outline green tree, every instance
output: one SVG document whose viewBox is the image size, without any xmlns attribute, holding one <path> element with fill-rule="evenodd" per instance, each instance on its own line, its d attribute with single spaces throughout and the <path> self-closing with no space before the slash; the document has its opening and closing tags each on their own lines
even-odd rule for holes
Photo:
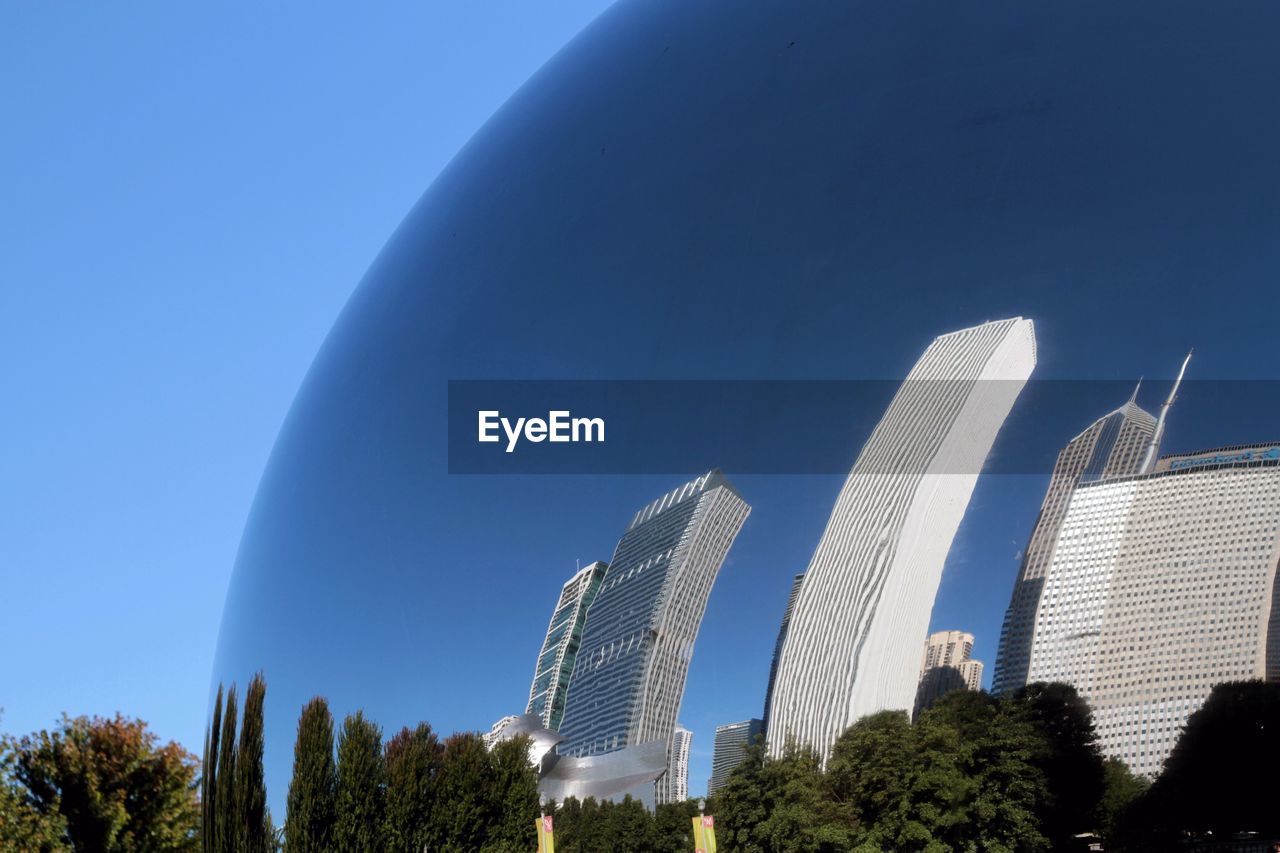
<svg viewBox="0 0 1280 853">
<path fill-rule="evenodd" d="M 385 770 L 383 762 L 381 731 L 378 725 L 364 718 L 362 710 L 345 718 L 338 742 L 336 809 L 333 838 L 334 849 L 348 853 L 370 853 L 381 850 L 385 816 Z"/>
<path fill-rule="evenodd" d="M 491 801 L 486 788 L 490 778 L 489 754 L 482 738 L 476 733 L 458 733 L 445 740 L 438 778 L 436 804 L 432 811 L 430 835 L 434 843 L 433 849 L 452 851 L 478 851 L 485 840 L 485 832 L 491 821 Z"/>
<path fill-rule="evenodd" d="M 1179 739 L 1154 784 L 1122 816 L 1118 833 L 1122 849 L 1167 849 L 1171 841 L 1181 835 L 1227 837 L 1242 831 L 1258 832 L 1265 838 L 1280 837 L 1280 809 L 1276 809 L 1274 791 L 1268 783 L 1271 770 L 1280 765 L 1280 684 L 1244 680 L 1216 685 L 1202 707 L 1190 716 Z"/>
<path fill-rule="evenodd" d="M 236 853 L 236 762 L 237 704 L 236 689 L 234 683 L 226 691 L 218 755 L 216 789 L 214 804 L 215 848 L 216 853 Z"/>
<path fill-rule="evenodd" d="M 687 800 L 683 802 L 667 804 L 657 806 L 654 817 L 657 838 L 654 850 L 658 853 L 690 853 L 693 849 L 693 842 L 691 826 L 692 818 L 698 815 L 698 809 L 695 801 Z"/>
<path fill-rule="evenodd" d="M 246 694 L 236 760 L 236 849 L 242 853 L 266 853 L 274 847 L 274 835 L 267 812 L 263 764 L 264 736 L 264 709 L 266 684 L 260 671 L 250 681 Z"/>
<path fill-rule="evenodd" d="M 598 828 L 593 834 L 598 843 L 606 842 L 611 853 L 649 853 L 654 850 L 657 841 L 656 832 L 651 815 L 642 803 L 627 796 L 620 802 L 602 802 L 596 819 Z"/>
<path fill-rule="evenodd" d="M 406 727 L 387 741 L 384 752 L 387 781 L 386 821 L 384 835 L 386 849 L 395 853 L 402 851 L 421 851 L 431 843 L 430 831 L 436 782 L 442 762 L 442 748 L 431 726 L 424 722 L 413 729 Z"/>
<path fill-rule="evenodd" d="M 0 734 L 0 850 L 18 850 L 36 853 L 59 853 L 71 850 L 67 837 L 67 825 L 59 810 L 60 803 L 55 803 L 51 809 L 42 812 L 31 803 L 25 788 L 16 777 L 18 745 L 12 738 Z"/>
<path fill-rule="evenodd" d="M 1073 836 L 1095 829 L 1098 805 L 1104 790 L 1104 774 L 1103 761 L 1090 709 L 1072 686 L 1059 683 L 1034 683 L 1021 688 L 1011 699 L 1018 713 L 1038 730 L 1042 737 L 1043 747 L 1032 761 L 1044 774 L 1050 796 L 1039 807 L 1043 830 L 1055 850 L 1073 849 Z"/>
<path fill-rule="evenodd" d="M 201 833 L 203 850 L 207 853 L 217 850 L 216 811 L 217 773 L 217 765 L 222 722 L 223 688 L 220 682 L 217 691 L 211 721 L 206 731 L 203 770 L 201 777 Z"/>
<path fill-rule="evenodd" d="M 288 791 L 285 842 L 287 853 L 322 853 L 331 849 L 333 828 L 336 812 L 336 769 L 334 757 L 334 733 L 333 720 L 326 700 L 316 696 L 303 706 L 298 724 L 292 777 Z"/>
<path fill-rule="evenodd" d="M 1118 826 L 1122 816 L 1148 789 L 1149 783 L 1145 778 L 1132 773 L 1124 762 L 1116 758 L 1109 758 L 1104 761 L 1103 770 L 1104 786 L 1095 823 L 1099 835 L 1109 844 L 1116 836 Z"/>
<path fill-rule="evenodd" d="M 127 853 L 134 851 L 194 851 L 199 845 L 198 760 L 175 743 L 161 745 L 143 722 L 118 715 L 113 718 L 64 717 L 56 730 L 35 733 L 5 746 L 6 789 L 16 783 L 21 793 L 20 800 L 42 819 L 40 826 L 29 825 L 30 812 L 23 812 L 23 823 L 42 834 L 55 827 L 65 827 L 65 840 L 75 850 Z"/>
<path fill-rule="evenodd" d="M 488 812 L 490 821 L 483 850 L 495 853 L 499 851 L 515 853 L 536 849 L 537 842 L 534 824 L 539 814 L 538 773 L 529 761 L 530 740 L 523 735 L 495 743 L 489 755 L 489 780 L 485 787 L 489 796 Z"/>
</svg>

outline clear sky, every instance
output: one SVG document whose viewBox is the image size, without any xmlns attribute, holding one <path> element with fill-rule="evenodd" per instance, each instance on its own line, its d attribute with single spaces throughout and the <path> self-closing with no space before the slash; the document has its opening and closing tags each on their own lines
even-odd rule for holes
<svg viewBox="0 0 1280 853">
<path fill-rule="evenodd" d="M 126 713 L 147 719 L 159 734 L 198 750 L 224 594 L 248 511 L 274 439 L 320 343 L 380 247 L 444 165 L 518 86 L 608 3 L 566 0 L 543 4 L 474 0 L 456 4 L 9 4 L 0 15 L 0 393 L 0 587 L 5 597 L 0 693 L 4 730 L 21 733 L 52 724 L 60 713 Z M 981 284 L 999 229 L 974 225 L 974 262 L 920 310 L 882 294 L 886 331 L 874 342 L 817 333 L 805 344 L 838 354 L 874 347 L 880 365 L 909 366 L 932 334 L 951 330 L 932 321 L 898 341 L 896 321 L 929 310 L 975 323 L 1009 307 L 1038 320 L 1041 377 L 1168 377 L 1189 344 L 1199 346 L 1194 377 L 1275 376 L 1275 275 L 1260 235 L 1274 234 L 1276 169 L 1259 173 L 1230 158 L 1209 159 L 1188 170 L 1173 156 L 1216 147 L 1221 114 L 1130 175 L 1134 208 L 1114 210 L 1113 237 L 1076 256 L 1074 215 L 1095 216 L 1093 187 L 1076 188 L 1068 167 L 1095 152 L 1054 146 L 1029 129 L 1014 137 L 1060 156 L 1063 220 L 1050 241 L 1004 247 L 1026 274 L 1007 294 Z M 682 721 L 695 731 L 691 790 L 705 785 L 714 725 L 758 714 L 773 637 L 793 572 L 805 567 L 840 478 L 781 483 L 734 478 L 755 506 L 708 605 Z M 573 557 L 606 560 L 628 514 L 681 480 L 648 476 L 589 492 L 575 542 L 536 518 L 523 522 L 545 539 L 518 543 L 539 557 L 544 594 L 504 604 L 504 628 L 530 644 L 492 667 L 503 675 L 447 708 L 447 723 L 481 728 L 522 703 L 542 630 Z M 989 671 L 1013 573 L 1047 479 L 1043 474 L 982 479 L 943 578 L 934 625 L 973 631 Z M 1168 436 L 1171 449 L 1274 439 L 1275 404 L 1250 420 L 1217 410 L 1189 391 Z M 1274 114 L 1226 106 L 1238 151 L 1274 132 Z M 1118 135 L 1092 137 L 1123 166 L 1148 145 L 1146 131 L 1106 118 Z M 998 224 L 1027 179 L 1010 156 L 991 194 L 989 218 Z M 970 117 L 979 129 L 1025 114 L 1065 123 L 1085 107 L 1065 95 L 1058 115 L 1038 107 Z M 1090 410 L 1053 425 L 1041 448 L 1054 449 L 1104 412 Z M 1175 203 L 1197 193 L 1208 203 L 1183 209 L 1158 193 L 1170 174 L 1186 175 Z M 861 299 L 847 294 L 823 321 L 838 333 Z M 1083 301 L 1053 276 L 1079 277 L 1091 288 Z M 1140 279 L 1125 262 L 1134 240 L 1144 246 Z M 1160 300 L 1161 279 L 1180 275 L 1176 300 Z M 743 624 L 767 626 L 744 653 Z M 1218 104 L 1220 92 L 1166 92 Z M 1166 99 L 1143 99 L 1153 116 L 1168 115 Z M 1204 247 L 1178 239 L 1182 233 L 1210 234 Z M 462 493 L 481 490 L 475 480 L 451 486 Z M 839 378 L 846 361 L 822 362 Z M 921 261 L 906 272 L 928 276 Z"/>
<path fill-rule="evenodd" d="M 561 0 L 547 4 L 479 0 L 465 3 L 256 3 L 6 4 L 0 16 L 0 390 L 0 566 L 5 642 L 0 653 L 0 700 L 5 731 L 23 732 L 54 723 L 60 713 L 137 714 L 163 735 L 197 749 L 222 604 L 243 523 L 269 451 L 308 364 L 354 286 L 395 226 L 447 161 L 506 98 L 607 3 L 602 0 Z"/>
</svg>

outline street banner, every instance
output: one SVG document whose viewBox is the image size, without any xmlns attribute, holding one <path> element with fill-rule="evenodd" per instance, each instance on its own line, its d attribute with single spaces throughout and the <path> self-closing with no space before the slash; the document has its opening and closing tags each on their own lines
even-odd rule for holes
<svg viewBox="0 0 1280 853">
<path fill-rule="evenodd" d="M 695 853 L 716 853 L 716 843 L 714 827 L 714 818 L 710 815 L 701 815 L 692 818 L 695 847 Z"/>
<path fill-rule="evenodd" d="M 538 853 L 554 853 L 553 819 L 551 815 L 543 815 L 536 819 L 537 834 L 538 840 Z"/>
</svg>

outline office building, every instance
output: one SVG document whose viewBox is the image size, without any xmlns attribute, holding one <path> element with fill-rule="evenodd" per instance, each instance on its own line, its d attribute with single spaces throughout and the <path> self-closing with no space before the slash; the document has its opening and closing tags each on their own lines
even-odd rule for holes
<svg viewBox="0 0 1280 853">
<path fill-rule="evenodd" d="M 1189 715 L 1200 707 L 1216 683 L 1244 679 L 1280 679 L 1280 611 L 1276 599 L 1276 569 L 1280 554 L 1280 445 L 1254 445 L 1163 457 L 1151 473 L 1080 485 L 1072 494 L 1047 571 L 1035 621 L 1028 678 L 1032 681 L 1061 681 L 1074 685 L 1092 709 L 1103 753 L 1123 760 L 1135 773 L 1157 774 Z"/>
<path fill-rule="evenodd" d="M 992 682 L 992 691 L 997 694 L 1012 692 L 1027 682 L 1033 624 L 1044 578 L 1072 492 L 1078 483 L 1140 474 L 1147 447 L 1155 432 L 1156 418 L 1137 406 L 1135 394 L 1121 407 L 1098 419 L 1073 439 L 1059 452 L 1035 526 L 1024 552 L 1002 627 Z"/>
<path fill-rule="evenodd" d="M 719 471 L 711 471 L 661 497 L 638 512 L 618 544 L 587 618 L 560 729 L 564 738 L 559 754 L 574 757 L 599 755 L 652 741 L 669 741 L 676 726 L 689 664 L 710 591 L 723 561 L 751 509 Z"/>
<path fill-rule="evenodd" d="M 789 739 L 814 747 L 825 758 L 837 737 L 859 717 L 884 709 L 912 710 L 917 689 L 920 645 L 924 639 L 946 556 L 992 443 L 1036 363 L 1033 322 L 1016 318 L 981 325 L 938 337 L 915 364 L 860 453 L 840 493 L 800 589 L 782 649 L 767 726 L 770 753 L 779 754 Z"/>
<path fill-rule="evenodd" d="M 715 731 L 712 773 L 708 782 L 707 796 L 714 795 L 725 783 L 731 771 L 745 760 L 746 747 L 753 744 L 758 736 L 764 732 L 764 722 L 758 718 L 719 726 Z"/>
<path fill-rule="evenodd" d="M 768 720 L 782 647 L 784 642 L 804 575 L 802 573 L 795 576 L 779 630 L 772 658 L 766 693 L 763 720 Z"/>
<path fill-rule="evenodd" d="M 668 769 L 656 782 L 657 793 L 656 800 L 657 804 L 680 803 L 688 799 L 688 784 L 689 762 L 693 733 L 678 723 L 672 734 L 668 754 Z"/>
<path fill-rule="evenodd" d="M 537 662 L 526 713 L 537 715 L 545 728 L 558 731 L 562 719 L 571 676 L 576 659 L 588 611 L 599 589 L 608 564 L 596 561 L 581 569 L 564 584 L 551 618 Z"/>
<path fill-rule="evenodd" d="M 921 663 L 913 717 L 930 708 L 942 696 L 955 690 L 967 690 L 976 691 L 981 689 L 983 662 L 971 659 L 974 635 L 954 630 L 933 633 L 926 641 Z"/>
</svg>

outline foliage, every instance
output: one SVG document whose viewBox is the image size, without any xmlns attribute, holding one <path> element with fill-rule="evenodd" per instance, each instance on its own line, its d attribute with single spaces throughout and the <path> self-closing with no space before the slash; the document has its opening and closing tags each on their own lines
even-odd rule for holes
<svg viewBox="0 0 1280 853">
<path fill-rule="evenodd" d="M 442 747 L 430 725 L 424 722 L 413 729 L 406 727 L 386 742 L 384 753 L 387 781 L 386 821 L 384 832 L 385 846 L 388 851 L 419 851 L 432 846 L 429 830 L 436 793 L 435 788 L 442 762 Z"/>
<path fill-rule="evenodd" d="M 285 848 L 288 853 L 321 853 L 330 849 L 336 810 L 336 767 L 334 757 L 334 735 L 333 720 L 326 699 L 316 696 L 303 707 L 298 724 L 292 776 L 288 792 L 285 840 Z"/>
<path fill-rule="evenodd" d="M 489 754 L 488 782 L 485 787 L 489 794 L 489 819 L 483 850 L 488 851 L 526 851 L 536 848 L 537 842 L 533 824 L 539 813 L 538 774 L 529 761 L 530 740 L 521 736 L 501 741 L 494 745 Z"/>
<path fill-rule="evenodd" d="M 385 775 L 380 728 L 358 711 L 345 718 L 339 737 L 337 751 L 336 815 L 333 832 L 333 846 L 335 850 L 353 853 L 368 853 L 382 849 L 385 807 Z"/>
<path fill-rule="evenodd" d="M 1043 830 L 1055 849 L 1070 849 L 1073 836 L 1095 829 L 1099 805 L 1104 789 L 1104 765 L 1089 707 L 1073 687 L 1059 683 L 1034 683 L 1021 688 L 1013 697 L 1013 703 L 1020 715 L 1038 729 L 1043 747 L 1032 761 L 1044 773 L 1050 798 L 1040 806 Z"/>
<path fill-rule="evenodd" d="M 59 727 L 15 740 L 6 738 L 0 748 L 0 802 L 3 806 L 0 834 L 8 849 L 60 850 L 67 849 L 128 853 L 135 851 L 186 851 L 198 849 L 200 820 L 196 778 L 199 761 L 175 743 L 161 745 L 143 722 L 118 715 L 113 718 L 63 717 Z M 29 839 L 9 846 L 14 837 Z"/>
<path fill-rule="evenodd" d="M 1223 838 L 1242 831 L 1253 831 L 1268 839 L 1280 838 L 1280 809 L 1276 808 L 1268 774 L 1280 763 L 1280 684 L 1252 681 L 1220 684 L 1214 688 L 1203 706 L 1189 717 L 1182 734 L 1155 783 L 1119 818 L 1117 830 L 1117 849 L 1146 850 L 1166 849 L 1173 840 L 1185 835 Z"/>
<path fill-rule="evenodd" d="M 226 692 L 218 754 L 215 800 L 213 804 L 215 836 L 211 845 L 206 845 L 206 849 L 218 853 L 236 853 L 236 777 L 235 768 L 236 762 L 237 704 L 236 689 L 233 684 Z"/>
<path fill-rule="evenodd" d="M 1120 759 L 1108 758 L 1103 763 L 1103 793 L 1098 806 L 1096 824 L 1098 832 L 1103 839 L 1110 841 L 1116 834 L 1119 823 L 1124 813 L 1136 803 L 1149 787 L 1149 782 L 1144 778 L 1133 773 Z"/>
<path fill-rule="evenodd" d="M 266 853 L 274 849 L 274 835 L 267 812 L 266 793 L 263 771 L 265 680 L 259 672 L 251 680 L 246 694 L 236 759 L 235 801 L 236 850 L 242 853 Z"/>
<path fill-rule="evenodd" d="M 215 700 L 211 721 L 206 731 L 201 782 L 201 811 L 202 815 L 201 832 L 204 851 L 217 850 L 216 804 L 217 794 L 217 767 L 220 745 L 222 709 L 223 701 L 223 686 L 219 684 Z"/>
</svg>

